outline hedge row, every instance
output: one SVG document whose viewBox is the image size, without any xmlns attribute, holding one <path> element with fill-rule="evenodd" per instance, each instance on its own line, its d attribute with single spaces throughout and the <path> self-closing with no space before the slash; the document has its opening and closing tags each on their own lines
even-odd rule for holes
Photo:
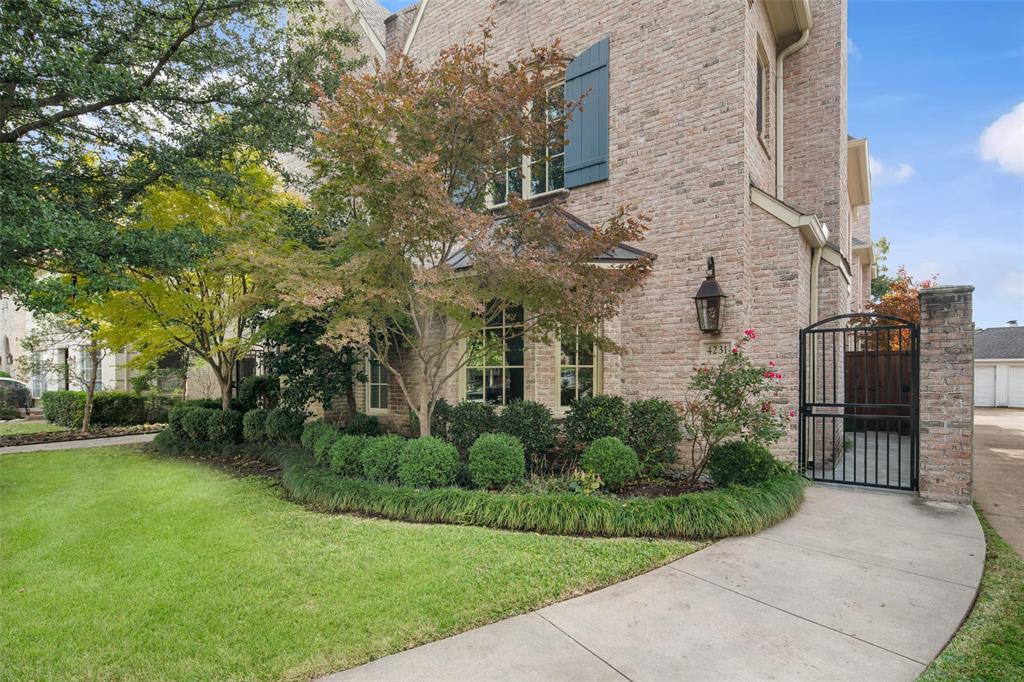
<svg viewBox="0 0 1024 682">
<path fill-rule="evenodd" d="M 146 423 L 146 405 L 143 397 L 123 392 L 99 392 L 94 394 L 91 424 L 99 427 L 136 425 Z M 86 400 L 86 393 L 82 391 L 50 391 L 42 394 L 43 415 L 49 422 L 74 429 L 81 428 Z"/>
<path fill-rule="evenodd" d="M 806 480 L 794 473 L 783 473 L 764 483 L 748 487 L 740 486 L 668 497 L 623 499 L 572 494 L 538 494 L 496 493 L 456 488 L 415 489 L 340 477 L 317 465 L 308 454 L 287 454 L 281 463 L 283 467 L 282 482 L 290 497 L 296 501 L 324 512 L 355 512 L 404 521 L 469 525 L 553 534 L 710 539 L 754 533 L 787 517 L 800 507 Z"/>
</svg>

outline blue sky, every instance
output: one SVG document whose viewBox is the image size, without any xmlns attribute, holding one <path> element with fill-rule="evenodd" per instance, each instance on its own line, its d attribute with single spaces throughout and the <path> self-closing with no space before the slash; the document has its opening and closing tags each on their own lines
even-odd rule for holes
<svg viewBox="0 0 1024 682">
<path fill-rule="evenodd" d="M 890 271 L 903 264 L 917 280 L 937 274 L 941 284 L 975 284 L 975 322 L 982 327 L 1001 325 L 1011 318 L 1024 323 L 1024 2 L 906 2 L 851 0 L 849 4 L 849 132 L 857 137 L 868 137 L 873 164 L 872 226 L 875 238 L 885 236 L 891 242 Z M 988 127 L 1020 105 L 1020 109 L 992 130 L 983 148 L 991 160 L 982 159 L 982 137 Z M 392 0 L 381 3 L 392 12 L 409 4 L 409 0 Z"/>
<path fill-rule="evenodd" d="M 938 274 L 940 284 L 975 284 L 975 321 L 980 327 L 998 326 L 1013 318 L 1024 324 L 1024 2 L 872 2 L 852 0 L 849 4 L 849 130 L 852 135 L 869 137 L 869 150 L 876 163 L 873 169 L 872 226 L 875 237 L 886 236 L 891 243 L 890 270 L 902 263 L 918 279 Z M 985 145 L 980 142 L 987 128 L 1019 105 L 1023 106 L 988 133 Z"/>
</svg>

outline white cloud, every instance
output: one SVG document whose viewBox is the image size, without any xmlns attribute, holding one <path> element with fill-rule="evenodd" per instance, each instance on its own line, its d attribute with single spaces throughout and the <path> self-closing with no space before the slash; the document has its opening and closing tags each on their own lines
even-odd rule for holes
<svg viewBox="0 0 1024 682">
<path fill-rule="evenodd" d="M 869 166 L 871 175 L 872 183 L 880 185 L 899 184 L 905 182 L 915 175 L 915 169 L 908 163 L 889 164 L 885 163 L 874 157 L 869 155 Z"/>
<path fill-rule="evenodd" d="M 1024 299 L 1024 271 L 1018 270 L 1007 272 L 1000 284 L 1001 291 L 1013 298 Z"/>
<path fill-rule="evenodd" d="M 979 149 L 982 160 L 994 162 L 1004 171 L 1013 174 L 1024 175 L 1024 102 L 1020 102 L 1009 112 L 1000 117 L 985 129 L 981 136 L 979 143 Z"/>
<path fill-rule="evenodd" d="M 855 59 L 859 58 L 862 55 L 859 48 L 852 38 L 848 38 L 848 43 L 847 52 L 848 58 Z"/>
</svg>

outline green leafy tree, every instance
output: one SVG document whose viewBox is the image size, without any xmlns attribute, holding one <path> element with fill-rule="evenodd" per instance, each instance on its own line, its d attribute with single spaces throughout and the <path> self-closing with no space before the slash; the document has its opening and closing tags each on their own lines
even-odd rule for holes
<svg viewBox="0 0 1024 682">
<path fill-rule="evenodd" d="M 890 249 L 890 245 L 886 237 L 882 237 L 874 243 L 875 261 L 875 274 L 871 281 L 871 297 L 876 301 L 881 300 L 889 290 L 894 280 L 889 274 L 887 260 Z"/>
<path fill-rule="evenodd" d="M 262 339 L 260 330 L 271 301 L 268 297 L 271 291 L 252 264 L 253 254 L 262 250 L 287 250 L 288 244 L 282 236 L 284 222 L 301 200 L 279 189 L 276 178 L 261 166 L 251 165 L 244 170 L 240 183 L 224 194 L 192 190 L 166 182 L 153 187 L 144 198 L 135 224 L 138 229 L 158 232 L 177 229 L 181 225 L 194 225 L 218 245 L 214 250 L 190 267 L 171 273 L 159 270 L 135 269 L 132 288 L 112 294 L 106 308 L 119 342 L 140 351 L 135 361 L 144 364 L 181 348 L 214 370 L 224 409 L 230 409 L 231 376 L 236 362 L 250 352 Z"/>
<path fill-rule="evenodd" d="M 83 3 L 66 0 L 8 0 L 0 10 L 0 222 L 0 292 L 26 293 L 33 287 L 38 270 L 85 275 L 83 283 L 101 290 L 127 284 L 121 275 L 127 267 L 179 269 L 206 247 L 195 230 L 155 231 L 133 229 L 129 217 L 147 187 L 167 177 L 193 187 L 238 182 L 239 166 L 235 150 L 244 145 L 260 162 L 273 163 L 278 153 L 302 149 L 312 136 L 309 110 L 319 91 L 335 91 L 339 74 L 357 64 L 356 35 L 349 27 L 332 22 L 324 0 L 99 0 Z"/>
<path fill-rule="evenodd" d="M 624 296 L 648 275 L 651 265 L 648 258 L 613 269 L 597 267 L 594 259 L 619 242 L 641 240 L 647 227 L 647 217 L 622 207 L 591 233 L 571 232 L 556 212 L 535 209 L 513 196 L 498 222 L 485 204 L 496 178 L 530 152 L 563 135 L 564 117 L 547 120 L 546 111 L 574 110 L 550 84 L 562 77 L 567 58 L 556 46 L 538 49 L 504 64 L 487 58 L 487 29 L 483 39 L 446 48 L 426 69 L 402 56 L 368 76 L 342 76 L 341 87 L 319 107 L 323 130 L 316 140 L 313 164 L 318 187 L 312 196 L 316 219 L 328 228 L 327 248 L 295 251 L 284 258 L 267 257 L 265 265 L 278 274 L 281 299 L 299 308 L 327 311 L 330 318 L 325 337 L 334 348 L 359 345 L 387 369 L 416 419 L 421 436 L 431 434 L 431 416 L 445 384 L 465 367 L 471 351 L 483 351 L 477 343 L 486 317 L 522 305 L 524 335 L 539 339 L 579 332 L 609 350 L 615 345 L 600 333 L 602 321 L 615 315 Z M 473 264 L 468 272 L 454 270 L 451 263 L 460 250 Z"/>
</svg>

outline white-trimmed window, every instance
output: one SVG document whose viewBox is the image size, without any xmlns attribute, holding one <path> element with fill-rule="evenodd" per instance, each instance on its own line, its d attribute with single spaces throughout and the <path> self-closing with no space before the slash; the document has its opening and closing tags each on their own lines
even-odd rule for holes
<svg viewBox="0 0 1024 682">
<path fill-rule="evenodd" d="M 494 405 L 504 405 L 524 398 L 524 360 L 523 309 L 519 306 L 494 306 L 488 311 L 486 324 L 480 335 L 468 341 L 468 361 L 465 373 L 464 400 L 485 402 Z"/>
<path fill-rule="evenodd" d="M 507 202 L 510 194 L 527 198 L 559 190 L 564 187 L 564 150 L 563 127 L 564 111 L 559 104 L 563 100 L 564 84 L 559 83 L 548 88 L 548 97 L 544 107 L 544 115 L 548 132 L 544 146 L 536 150 L 530 155 L 522 157 L 517 164 L 509 165 L 496 179 L 489 194 L 488 203 L 492 206 L 500 206 Z"/>
<path fill-rule="evenodd" d="M 755 85 L 755 124 L 758 137 L 765 141 L 768 137 L 769 122 L 768 118 L 769 106 L 768 96 L 769 88 L 769 79 L 768 60 L 760 40 L 758 40 L 756 62 Z"/>
<path fill-rule="evenodd" d="M 93 366 L 92 357 L 87 346 L 83 346 L 79 348 L 79 374 L 81 386 L 81 390 L 87 390 L 87 385 Z M 102 391 L 102 363 L 96 366 L 96 373 L 95 390 Z"/>
<path fill-rule="evenodd" d="M 367 379 L 366 388 L 367 392 L 366 401 L 367 411 L 387 411 L 389 402 L 389 383 L 388 370 L 375 358 L 367 358 L 367 367 L 366 371 Z"/>
<path fill-rule="evenodd" d="M 578 398 L 592 395 L 596 392 L 597 378 L 596 349 L 590 345 L 574 340 L 559 343 L 559 392 L 558 402 L 559 408 L 568 409 Z"/>
</svg>

